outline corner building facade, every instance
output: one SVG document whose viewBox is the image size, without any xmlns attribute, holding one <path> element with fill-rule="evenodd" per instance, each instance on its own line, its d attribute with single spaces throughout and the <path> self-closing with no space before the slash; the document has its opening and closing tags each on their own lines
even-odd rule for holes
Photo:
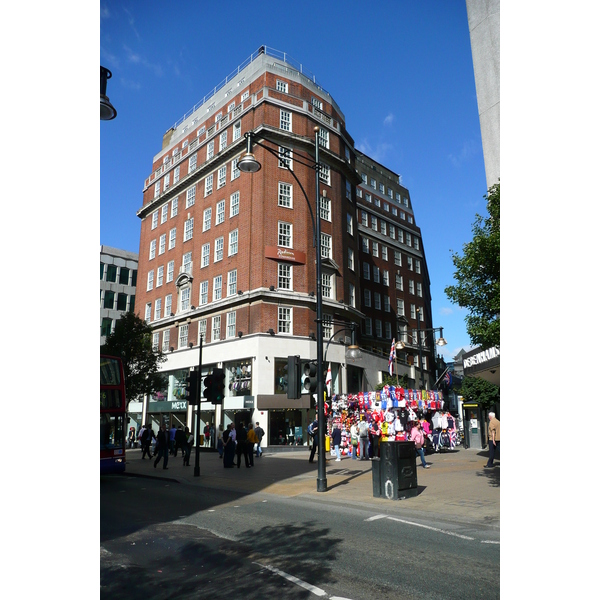
<svg viewBox="0 0 600 600">
<path fill-rule="evenodd" d="M 375 281 L 366 278 L 362 264 L 383 257 L 363 254 L 362 239 L 385 235 L 364 224 L 362 211 L 374 216 L 378 208 L 363 201 L 370 184 L 358 171 L 376 163 L 356 151 L 342 112 L 330 94 L 288 56 L 263 46 L 164 135 L 161 151 L 153 159 L 152 174 L 145 180 L 142 206 L 137 213 L 141 220 L 137 313 L 153 326 L 153 344 L 169 357 L 162 367 L 169 380 L 163 391 L 130 408 L 144 423 L 186 425 L 195 431 L 195 408 L 185 400 L 184 385 L 189 369 L 202 363 L 202 378 L 218 366 L 226 371 L 226 391 L 223 405 L 201 404 L 201 432 L 206 424 L 259 423 L 266 433 L 263 446 L 307 443 L 306 426 L 315 416 L 315 399 L 304 393 L 298 400 L 287 399 L 287 356 L 298 355 L 303 365 L 316 358 L 316 264 L 313 219 L 320 218 L 325 365 L 331 364 L 333 394 L 372 390 L 387 370 L 392 337 L 398 339 L 397 294 L 391 293 L 381 306 L 364 307 L 364 291 Z M 393 173 L 380 167 L 387 174 L 381 199 L 398 211 L 397 228 L 401 227 L 399 198 L 409 198 Z M 257 141 L 272 150 L 274 154 L 255 144 L 252 151 L 262 167 L 256 174 L 242 173 L 236 166 L 246 151 L 245 133 L 252 131 Z M 423 253 L 420 280 L 426 291 L 419 299 L 426 309 L 424 327 L 432 326 L 427 272 Z M 345 358 L 352 325 L 363 356 L 359 359 Z M 319 203 L 316 207 L 314 155 L 316 134 L 320 145 Z M 415 379 L 415 366 L 401 359 L 397 370 Z M 390 240 L 387 257 L 393 259 L 397 240 Z M 381 208 L 391 224 L 396 216 Z"/>
</svg>

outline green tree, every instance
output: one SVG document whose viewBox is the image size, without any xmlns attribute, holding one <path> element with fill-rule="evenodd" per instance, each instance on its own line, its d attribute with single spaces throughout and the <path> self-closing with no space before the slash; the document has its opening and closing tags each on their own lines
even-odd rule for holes
<svg viewBox="0 0 600 600">
<path fill-rule="evenodd" d="M 473 229 L 473 240 L 463 246 L 463 255 L 452 254 L 453 263 L 456 269 L 454 276 L 456 284 L 445 288 L 445 293 L 452 302 L 470 311 L 465 320 L 468 334 L 473 345 L 487 348 L 500 345 L 500 183 L 491 187 L 486 195 L 488 216 L 485 218 L 477 214 Z"/>
<path fill-rule="evenodd" d="M 398 385 L 404 388 L 408 388 L 409 384 L 409 380 L 408 375 L 404 374 L 397 379 L 396 375 L 390 376 L 384 373 L 382 382 L 376 385 L 375 391 L 381 391 L 386 384 L 392 387 L 396 387 Z"/>
<path fill-rule="evenodd" d="M 472 402 L 480 404 L 484 409 L 488 409 L 500 401 L 500 387 L 478 377 L 464 377 L 459 394 L 463 396 L 464 401 L 471 403 Z"/>
<path fill-rule="evenodd" d="M 114 331 L 107 336 L 105 344 L 101 348 L 101 353 L 121 358 L 123 362 L 127 402 L 135 400 L 146 394 L 152 394 L 165 388 L 165 378 L 158 370 L 159 365 L 167 360 L 161 351 L 155 352 L 152 348 L 152 328 L 143 320 L 133 313 L 126 311 L 116 323 Z"/>
</svg>

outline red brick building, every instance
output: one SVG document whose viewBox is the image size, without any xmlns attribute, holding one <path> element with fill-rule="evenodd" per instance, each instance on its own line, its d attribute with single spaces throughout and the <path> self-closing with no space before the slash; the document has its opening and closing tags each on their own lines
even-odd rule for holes
<svg viewBox="0 0 600 600">
<path fill-rule="evenodd" d="M 137 213 L 141 220 L 137 312 L 154 326 L 154 345 L 167 354 L 168 388 L 138 407 L 141 419 L 194 426 L 193 409 L 183 400 L 183 384 L 189 368 L 198 365 L 201 338 L 203 375 L 218 366 L 226 371 L 226 396 L 223 406 L 202 405 L 202 423 L 260 422 L 266 433 L 268 445 L 303 437 L 312 411 L 308 394 L 295 401 L 287 398 L 287 356 L 299 355 L 303 364 L 316 357 L 316 268 L 312 218 L 321 218 L 322 292 L 326 361 L 331 364 L 334 394 L 372 390 L 387 370 L 391 342 L 416 330 L 417 307 L 421 309 L 421 328 L 431 327 L 429 282 L 420 231 L 416 225 L 409 194 L 395 174 L 356 150 L 343 114 L 331 95 L 287 56 L 263 47 L 167 131 L 144 186 L 143 204 Z M 241 173 L 236 165 L 247 149 L 244 134 L 250 131 L 278 157 L 256 144 L 252 151 L 263 167 L 255 174 Z M 356 339 L 364 354 L 359 361 L 346 360 L 345 347 L 350 341 L 350 324 L 355 324 Z M 413 363 L 418 353 L 409 350 L 399 355 L 398 371 L 417 379 Z M 315 202 L 314 136 L 318 134 L 320 159 L 319 206 Z M 432 356 L 422 344 L 426 380 L 431 388 Z"/>
</svg>

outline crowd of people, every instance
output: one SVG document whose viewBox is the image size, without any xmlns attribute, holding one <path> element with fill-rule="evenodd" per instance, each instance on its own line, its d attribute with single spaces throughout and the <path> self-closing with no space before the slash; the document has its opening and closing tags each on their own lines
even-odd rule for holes
<svg viewBox="0 0 600 600">
<path fill-rule="evenodd" d="M 250 422 L 247 426 L 241 421 L 236 428 L 232 422 L 225 428 L 220 424 L 216 431 L 212 424 L 207 424 L 204 429 L 204 447 L 214 447 L 216 435 L 216 448 L 225 468 L 240 467 L 243 457 L 246 468 L 254 467 L 254 457 L 260 458 L 263 454 L 261 442 L 265 433 L 257 420 L 256 427 Z M 141 429 L 136 439 L 141 443 L 142 458 L 154 459 L 154 468 L 163 460 L 163 469 L 168 469 L 169 456 L 177 457 L 179 449 L 183 458 L 183 466 L 190 466 L 190 457 L 192 448 L 194 444 L 194 436 L 186 425 L 185 429 L 181 426 L 168 429 L 166 424 L 161 425 L 156 435 L 153 430 L 151 424 L 146 424 Z M 129 447 L 133 447 L 136 437 L 132 427 L 128 437 Z"/>
</svg>

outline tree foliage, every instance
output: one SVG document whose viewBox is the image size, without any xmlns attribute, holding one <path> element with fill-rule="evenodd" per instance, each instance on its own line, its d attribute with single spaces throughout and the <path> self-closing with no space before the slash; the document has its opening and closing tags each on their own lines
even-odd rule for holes
<svg viewBox="0 0 600 600">
<path fill-rule="evenodd" d="M 470 311 L 465 320 L 468 334 L 473 345 L 487 348 L 500 345 L 500 183 L 491 187 L 486 195 L 488 216 L 485 218 L 476 214 L 476 220 L 472 228 L 473 240 L 463 246 L 463 255 L 452 254 L 453 263 L 456 269 L 454 276 L 456 284 L 445 288 L 445 293 L 452 302 Z"/>
<path fill-rule="evenodd" d="M 398 386 L 405 388 L 409 388 L 409 379 L 408 375 L 404 374 L 398 377 L 397 379 L 396 375 L 390 376 L 384 373 L 382 382 L 376 385 L 375 391 L 380 391 L 387 385 L 394 387 Z"/>
<path fill-rule="evenodd" d="M 460 393 L 463 397 L 464 401 L 471 403 L 472 402 L 480 404 L 484 409 L 488 409 L 500 401 L 500 387 L 479 377 L 465 377 L 462 382 Z"/>
<path fill-rule="evenodd" d="M 164 376 L 158 370 L 159 364 L 167 360 L 163 353 L 152 351 L 152 328 L 143 320 L 133 313 L 125 312 L 116 322 L 114 332 L 108 335 L 105 343 L 101 348 L 101 353 L 121 358 L 123 362 L 127 402 L 138 399 L 143 395 L 154 393 L 163 389 L 165 385 Z"/>
</svg>

